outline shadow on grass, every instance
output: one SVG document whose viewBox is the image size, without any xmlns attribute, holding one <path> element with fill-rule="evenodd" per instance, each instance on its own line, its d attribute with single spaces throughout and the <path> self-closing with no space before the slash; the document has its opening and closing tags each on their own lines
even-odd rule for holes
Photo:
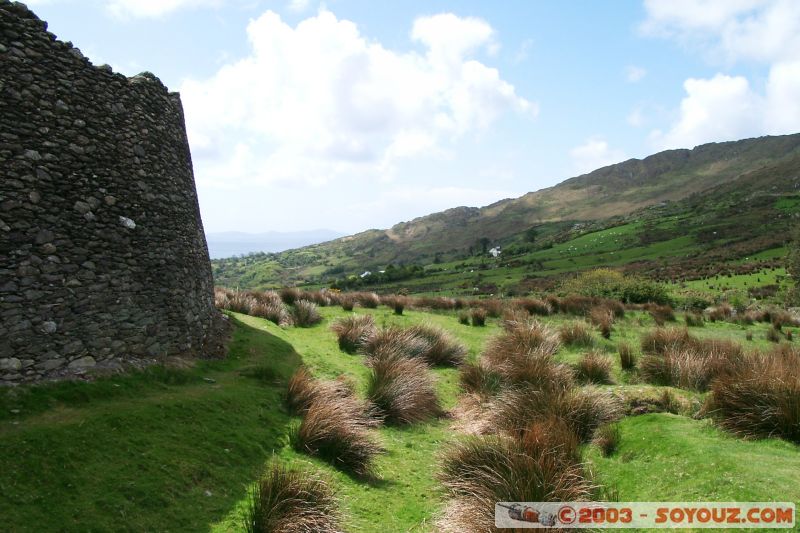
<svg viewBox="0 0 800 533">
<path fill-rule="evenodd" d="M 248 482 L 257 478 L 266 459 L 283 445 L 290 416 L 281 408 L 285 382 L 302 361 L 291 345 L 261 328 L 252 320 L 232 317 L 235 327 L 227 359 L 216 361 L 201 361 L 189 369 L 153 368 L 134 374 L 99 379 L 90 383 L 75 382 L 26 387 L 3 392 L 0 410 L 19 410 L 19 419 L 0 421 L 0 511 L 6 531 L 81 529 L 86 530 L 204 530 L 224 516 L 246 494 Z"/>
</svg>

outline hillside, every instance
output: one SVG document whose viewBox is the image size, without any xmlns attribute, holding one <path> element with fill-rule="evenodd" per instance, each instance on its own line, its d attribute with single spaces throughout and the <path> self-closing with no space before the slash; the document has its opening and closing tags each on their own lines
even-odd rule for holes
<svg viewBox="0 0 800 533">
<path fill-rule="evenodd" d="M 367 271 L 385 270 L 388 265 L 417 265 L 426 269 L 406 269 L 395 278 L 417 278 L 462 265 L 462 271 L 487 268 L 514 268 L 522 262 L 536 267 L 505 275 L 517 283 L 526 277 L 545 277 L 600 264 L 633 265 L 640 270 L 654 271 L 651 261 L 682 251 L 683 255 L 714 250 L 722 261 L 780 246 L 784 237 L 764 226 L 774 220 L 793 215 L 794 199 L 787 200 L 778 206 L 777 197 L 796 194 L 800 172 L 800 134 L 701 145 L 691 150 L 672 150 L 602 168 L 551 187 L 481 208 L 459 207 L 398 224 L 387 230 L 371 230 L 325 243 L 274 254 L 259 254 L 237 259 L 213 262 L 218 285 L 260 288 L 292 284 L 325 284 Z M 592 232 L 627 224 L 628 236 L 607 246 L 605 257 L 593 248 L 591 265 L 576 259 L 585 244 L 571 245 L 570 241 Z M 748 245 L 730 250 L 732 244 L 743 240 L 740 217 L 749 217 L 753 223 L 746 225 Z M 494 245 L 503 245 L 503 259 L 490 261 L 485 251 Z M 683 241 L 662 246 L 661 254 L 653 253 L 658 244 L 676 239 L 679 232 Z M 437 290 L 436 283 L 424 283 L 416 289 L 424 291 Z M 681 228 L 667 217 L 683 217 Z M 690 237 L 687 230 L 693 227 L 696 234 Z M 715 234 L 710 226 L 720 227 Z"/>
</svg>

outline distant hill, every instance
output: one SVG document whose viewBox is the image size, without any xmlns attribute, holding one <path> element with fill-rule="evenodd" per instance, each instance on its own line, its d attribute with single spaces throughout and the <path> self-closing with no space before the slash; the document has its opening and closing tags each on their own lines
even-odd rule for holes
<svg viewBox="0 0 800 533">
<path fill-rule="evenodd" d="M 509 261 L 510 256 L 534 253 L 538 248 L 574 238 L 584 232 L 621 223 L 624 218 L 647 216 L 648 209 L 694 199 L 694 208 L 685 203 L 682 208 L 693 212 L 706 200 L 711 203 L 705 207 L 735 225 L 736 213 L 718 211 L 719 204 L 745 190 L 755 194 L 768 193 L 764 188 L 769 183 L 770 193 L 777 196 L 795 194 L 800 174 L 800 134 L 700 145 L 692 150 L 669 150 L 641 159 L 633 159 L 569 179 L 555 186 L 482 207 L 457 207 L 398 224 L 387 230 L 370 230 L 324 243 L 254 258 L 246 263 L 214 262 L 215 277 L 220 284 L 259 287 L 309 283 L 323 284 L 368 270 L 378 270 L 390 265 L 421 265 L 427 269 L 446 268 L 448 264 L 463 264 L 477 258 L 484 262 L 486 249 L 498 245 L 505 247 L 501 260 Z M 693 243 L 721 247 L 724 243 L 703 237 Z M 769 220 L 773 211 L 759 203 L 759 216 Z M 739 208 L 746 211 L 756 204 L 742 201 Z M 660 240 L 657 233 L 642 238 L 653 242 Z M 535 276 L 549 275 L 546 268 Z M 691 219 L 702 226 L 701 218 Z M 768 228 L 758 227 L 757 231 L 766 232 Z M 641 258 L 630 256 L 631 263 Z"/>
<path fill-rule="evenodd" d="M 325 229 L 318 230 L 289 232 L 272 232 L 256 233 L 234 232 L 207 233 L 206 238 L 208 243 L 209 253 L 212 259 L 225 258 L 257 252 L 280 252 L 286 250 L 329 241 L 344 236 L 343 233 Z"/>
</svg>

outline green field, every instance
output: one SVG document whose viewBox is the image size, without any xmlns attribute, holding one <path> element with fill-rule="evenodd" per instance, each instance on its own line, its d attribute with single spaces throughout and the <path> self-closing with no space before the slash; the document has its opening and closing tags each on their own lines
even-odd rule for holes
<svg viewBox="0 0 800 533">
<path fill-rule="evenodd" d="M 234 333 L 228 357 L 220 361 L 173 361 L 142 373 L 101 378 L 93 382 L 71 382 L 0 390 L 0 510 L 4 531 L 93 530 L 240 531 L 250 484 L 269 460 L 318 471 L 332 479 L 343 501 L 347 531 L 434 531 L 433 521 L 442 508 L 444 495 L 436 479 L 438 454 L 447 443 L 461 437 L 448 418 L 407 428 L 383 428 L 376 430 L 387 452 L 377 460 L 378 481 L 365 482 L 351 477 L 322 462 L 296 452 L 287 443 L 287 429 L 299 419 L 289 415 L 281 403 L 287 378 L 302 363 L 320 378 L 352 377 L 362 394 L 367 370 L 359 356 L 341 353 L 328 326 L 345 311 L 323 307 L 324 323 L 310 328 L 280 328 L 263 319 L 233 314 Z M 620 424 L 622 437 L 619 452 L 605 459 L 592 445 L 584 450 L 598 480 L 625 500 L 787 500 L 800 503 L 800 447 L 777 439 L 743 441 L 691 416 L 702 400 L 702 394 L 672 389 L 689 406 L 685 416 L 657 414 L 625 418 Z M 384 307 L 356 312 L 374 314 L 378 324 L 436 324 L 452 332 L 468 348 L 471 360 L 477 357 L 487 339 L 499 331 L 495 319 L 483 328 L 459 325 L 453 312 L 430 313 L 411 310 L 399 317 Z M 767 347 L 765 323 L 747 327 L 719 321 L 691 331 L 697 336 L 733 339 L 751 349 Z M 617 325 L 610 341 L 595 335 L 596 348 L 612 353 L 621 339 L 636 343 L 640 335 L 654 326 L 650 316 L 630 311 Z M 635 373 L 621 371 L 615 358 L 613 374 L 617 383 L 608 387 L 622 397 L 657 396 L 659 387 L 639 383 Z M 459 393 L 457 369 L 435 369 L 438 392 L 446 409 L 456 406 Z M 577 361 L 585 349 L 562 348 L 557 357 L 570 364 Z M 558 315 L 545 319 L 554 325 L 573 318 Z M 745 341 L 747 330 L 754 333 L 754 341 Z"/>
</svg>

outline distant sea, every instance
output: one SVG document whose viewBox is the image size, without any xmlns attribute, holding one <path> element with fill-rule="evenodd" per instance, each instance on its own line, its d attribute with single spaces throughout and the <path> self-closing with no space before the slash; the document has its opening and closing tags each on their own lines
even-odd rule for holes
<svg viewBox="0 0 800 533">
<path fill-rule="evenodd" d="M 345 235 L 331 230 L 318 230 L 304 232 L 275 232 L 259 234 L 250 234 L 237 232 L 215 233 L 210 233 L 206 235 L 209 250 L 209 254 L 212 259 L 226 258 L 260 252 L 272 253 L 332 240 Z"/>
</svg>

